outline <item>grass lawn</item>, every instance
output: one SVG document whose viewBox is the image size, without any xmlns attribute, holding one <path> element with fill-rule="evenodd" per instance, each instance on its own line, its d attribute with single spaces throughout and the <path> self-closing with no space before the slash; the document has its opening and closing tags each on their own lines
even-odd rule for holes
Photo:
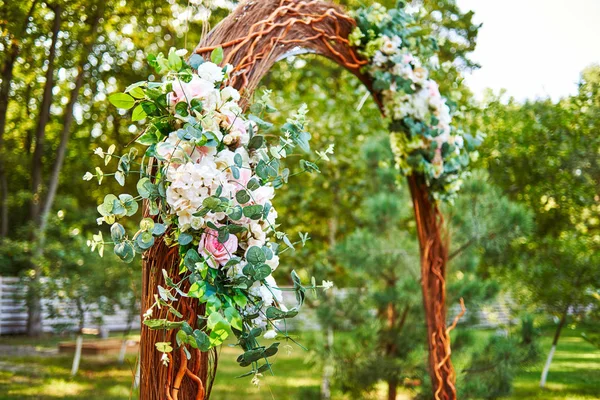
<svg viewBox="0 0 600 400">
<path fill-rule="evenodd" d="M 542 337 L 543 359 L 536 365 L 520 371 L 514 382 L 514 394 L 509 398 L 516 400 L 531 400 L 535 399 L 544 400 L 584 400 L 600 399 L 600 350 L 582 339 L 580 330 L 565 328 L 562 334 L 549 371 L 547 383 L 545 390 L 539 387 L 542 368 L 551 346 L 551 342 L 554 331 L 549 329 L 544 331 L 544 336 Z"/>
<path fill-rule="evenodd" d="M 130 398 L 135 357 L 128 357 L 124 365 L 117 365 L 115 357 L 83 356 L 78 376 L 72 379 L 69 376 L 72 359 L 70 355 L 10 357 L 0 355 L 0 399 L 58 399 L 117 400 Z M 552 400 L 600 399 L 600 351 L 581 339 L 579 331 L 566 329 L 558 346 L 548 379 L 547 389 L 541 390 L 538 385 L 543 361 L 520 372 L 515 381 L 515 389 L 510 399 L 529 400 L 537 399 Z M 241 399 L 248 400 L 271 399 L 311 399 L 318 391 L 320 380 L 320 370 L 305 363 L 307 354 L 302 350 L 294 346 L 288 355 L 284 347 L 273 360 L 277 378 L 264 377 L 259 388 L 251 386 L 249 378 L 234 379 L 242 372 L 235 361 L 239 349 L 224 346 L 221 352 L 219 370 L 212 398 L 218 400 Z M 35 341 L 21 338 L 0 338 L 0 344 L 24 345 L 33 344 L 42 349 L 54 348 L 61 339 L 53 338 Z M 545 353 L 549 350 L 552 331 L 547 329 L 542 340 L 543 349 Z M 336 394 L 334 399 L 344 399 L 340 394 Z M 405 394 L 403 400 L 411 398 Z"/>
</svg>

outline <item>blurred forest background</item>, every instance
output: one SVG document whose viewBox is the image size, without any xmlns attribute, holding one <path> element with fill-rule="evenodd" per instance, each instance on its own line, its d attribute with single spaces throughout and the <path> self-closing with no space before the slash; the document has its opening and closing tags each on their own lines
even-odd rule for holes
<svg viewBox="0 0 600 400">
<path fill-rule="evenodd" d="M 412 0 L 409 5 L 423 10 L 418 22 L 439 37 L 441 69 L 435 73 L 443 94 L 459 105 L 461 119 L 486 135 L 480 156 L 454 205 L 445 206 L 445 218 L 452 243 L 448 281 L 450 307 L 463 297 L 469 311 L 454 333 L 453 352 L 456 357 L 460 398 L 491 398 L 511 395 L 528 398 L 593 399 L 600 389 L 600 66 L 590 66 L 581 73 L 578 94 L 555 102 L 545 99 L 518 102 L 501 93 L 490 93 L 477 102 L 460 77 L 479 66 L 469 57 L 476 45 L 478 29 L 471 12 L 459 8 L 454 0 Z M 139 132 L 126 113 L 109 104 L 106 96 L 152 74 L 145 60 L 148 53 L 167 52 L 170 47 L 193 49 L 203 31 L 227 15 L 235 1 L 133 0 L 0 0 L 0 276 L 19 276 L 28 288 L 28 334 L 41 335 L 42 298 L 59 298 L 74 305 L 78 318 L 90 303 L 109 316 L 116 306 L 139 314 L 140 261 L 124 265 L 108 250 L 102 259 L 85 245 L 88 238 L 98 231 L 96 208 L 106 190 L 82 179 L 84 172 L 94 170 L 93 149 L 115 142 L 125 149 Z M 264 81 L 278 106 L 285 102 L 282 115 L 306 102 L 310 111 L 310 129 L 316 149 L 335 142 L 335 153 L 320 175 L 304 174 L 275 198 L 280 215 L 286 215 L 286 231 L 311 233 L 307 246 L 284 258 L 276 276 L 282 285 L 293 268 L 303 276 L 334 280 L 338 294 L 311 299 L 311 305 L 318 306 L 319 330 L 302 335 L 311 351 L 294 350 L 291 360 L 282 360 L 284 377 L 311 377 L 289 387 L 255 389 L 245 380 L 233 381 L 225 360 L 223 376 L 218 379 L 215 399 L 239 398 L 226 390 L 230 384 L 243 389 L 248 398 L 313 398 L 395 398 L 402 395 L 425 396 L 427 390 L 424 322 L 418 273 L 419 261 L 412 207 L 406 186 L 395 169 L 386 127 L 372 99 L 358 107 L 367 91 L 356 78 L 327 60 L 308 55 L 280 61 Z M 59 358 L 54 362 L 21 355 L 0 364 L 0 398 L 128 398 L 131 372 L 107 362 L 85 364 L 87 373 L 73 381 L 63 371 L 68 362 Z M 536 390 L 551 344 L 561 349 L 561 335 L 573 355 L 563 374 L 548 375 L 548 393 Z M 510 320 L 489 331 L 479 327 L 475 311 L 500 302 L 510 308 Z M 38 367 L 39 375 L 3 367 L 8 362 Z M 37 343 L 25 339 L 0 337 L 0 344 Z M 350 9 L 371 1 L 338 1 Z M 389 312 L 397 316 L 391 325 L 387 318 Z M 227 348 L 222 359 L 236 355 Z M 380 1 L 391 8 L 396 1 Z M 102 321 L 80 321 L 83 326 Z"/>
</svg>

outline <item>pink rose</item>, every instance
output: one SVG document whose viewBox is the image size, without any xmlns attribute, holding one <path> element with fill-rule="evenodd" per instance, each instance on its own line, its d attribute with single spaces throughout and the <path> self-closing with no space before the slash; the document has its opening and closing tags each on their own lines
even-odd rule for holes
<svg viewBox="0 0 600 400">
<path fill-rule="evenodd" d="M 236 236 L 230 233 L 228 240 L 224 243 L 220 243 L 218 240 L 218 232 L 211 229 L 206 229 L 204 233 L 202 234 L 198 250 L 200 254 L 206 257 L 208 265 L 214 268 L 218 268 L 215 262 L 223 266 L 228 262 L 238 247 L 238 240 Z"/>
<path fill-rule="evenodd" d="M 173 82 L 173 92 L 170 94 L 169 99 L 171 105 L 175 105 L 180 102 L 184 101 L 189 102 L 195 98 L 202 98 L 214 90 L 214 85 L 207 81 L 201 79 L 197 76 L 194 76 L 191 81 L 187 83 L 180 81 Z"/>
</svg>

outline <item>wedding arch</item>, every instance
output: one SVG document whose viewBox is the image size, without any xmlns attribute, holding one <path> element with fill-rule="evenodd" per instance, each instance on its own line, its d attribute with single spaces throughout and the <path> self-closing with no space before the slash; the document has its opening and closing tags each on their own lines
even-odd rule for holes
<svg viewBox="0 0 600 400">
<path fill-rule="evenodd" d="M 368 89 L 390 126 L 391 146 L 400 172 L 407 177 L 413 204 L 420 249 L 422 290 L 429 355 L 428 365 L 435 400 L 456 399 L 455 374 L 451 360 L 450 332 L 462 313 L 447 327 L 445 279 L 448 249 L 439 202 L 452 199 L 459 189 L 477 140 L 452 123 L 451 111 L 436 82 L 429 78 L 429 68 L 435 68 L 436 41 L 415 35 L 412 16 L 401 6 L 390 11 L 377 4 L 346 14 L 341 7 L 319 0 L 246 0 L 202 39 L 191 56 L 184 62 L 185 51 L 171 49 L 168 55 L 148 55 L 148 61 L 158 74 L 109 96 L 110 103 L 122 109 L 132 109 L 132 120 L 145 123 L 136 143 L 146 148 L 140 158 L 137 147 L 122 155 L 115 154 L 116 145 L 94 151 L 108 165 L 116 159 L 116 172 L 105 174 L 100 167 L 83 175 L 86 180 L 111 176 L 123 187 L 126 179 L 135 178 L 138 196 L 107 194 L 99 208 L 98 224 L 109 224 L 112 242 L 105 242 L 101 231 L 87 243 L 102 255 L 105 244 L 113 244 L 116 256 L 129 263 L 140 253 L 143 261 L 142 318 L 140 365 L 140 397 L 145 400 L 209 399 L 218 365 L 217 348 L 233 333 L 242 352 L 236 362 L 252 369 L 244 375 L 257 378 L 272 367 L 269 358 L 277 353 L 279 342 L 263 347 L 257 339 L 280 337 L 293 340 L 278 322 L 296 316 L 308 289 L 331 288 L 332 282 L 302 284 L 300 277 L 292 271 L 293 288 L 279 288 L 271 274 L 279 266 L 279 255 L 308 239 L 304 234 L 294 244 L 275 222 L 278 214 L 271 203 L 275 191 L 298 173 L 319 171 L 317 162 L 327 160 L 332 148 L 317 152 L 317 161 L 300 160 L 300 172 L 292 173 L 279 160 L 296 150 L 310 154 L 310 133 L 305 131 L 306 107 L 302 107 L 280 128 L 280 135 L 261 135 L 274 127 L 262 117 L 275 111 L 267 92 L 253 101 L 253 92 L 275 62 L 291 55 L 312 53 L 327 57 L 357 76 Z M 136 214 L 142 201 L 144 217 L 132 236 L 118 220 Z M 284 289 L 295 292 L 297 305 L 290 309 L 281 300 Z"/>
<path fill-rule="evenodd" d="M 368 62 L 350 45 L 348 38 L 356 24 L 355 20 L 346 14 L 341 7 L 319 0 L 249 0 L 241 3 L 234 12 L 217 25 L 196 47 L 195 53 L 207 58 L 217 48 L 223 48 L 223 64 L 231 64 L 235 67 L 230 84 L 242 93 L 241 106 L 248 107 L 247 100 L 275 62 L 293 54 L 313 53 L 327 57 L 353 73 L 372 92 L 375 101 L 383 111 L 382 97 L 373 88 L 373 79 L 360 69 Z M 456 399 L 455 375 L 450 356 L 451 350 L 446 308 L 446 286 L 445 281 L 448 243 L 443 234 L 442 217 L 437 203 L 432 200 L 428 187 L 421 176 L 415 173 L 407 177 L 413 202 L 421 256 L 421 279 L 429 345 L 429 368 L 436 399 Z M 188 399 L 208 398 L 217 367 L 217 352 L 195 352 L 189 361 L 176 351 L 169 369 L 162 367 L 160 356 L 154 349 L 155 341 L 164 341 L 159 332 L 142 327 L 141 376 L 141 399 L 164 399 L 165 388 L 176 389 L 166 393 L 174 393 L 173 398 Z M 154 288 L 164 280 L 160 270 L 168 266 L 178 266 L 179 254 L 161 242 L 157 242 L 143 258 L 143 295 L 142 310 L 146 310 L 154 302 Z M 201 308 L 189 311 L 202 315 L 205 311 Z M 181 307 L 191 307 L 183 298 Z M 199 385 L 206 389 L 199 392 Z"/>
</svg>

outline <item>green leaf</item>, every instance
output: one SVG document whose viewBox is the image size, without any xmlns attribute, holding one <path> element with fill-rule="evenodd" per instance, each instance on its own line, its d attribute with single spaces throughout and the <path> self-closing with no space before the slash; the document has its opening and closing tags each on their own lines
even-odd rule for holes
<svg viewBox="0 0 600 400">
<path fill-rule="evenodd" d="M 116 181 L 122 186 L 124 186 L 125 182 L 125 176 L 123 172 L 121 171 L 117 171 L 114 176 Z"/>
<path fill-rule="evenodd" d="M 272 272 L 271 267 L 266 264 L 263 264 L 255 268 L 255 273 L 254 271 L 253 278 L 257 281 L 261 281 L 268 277 L 271 273 Z"/>
<path fill-rule="evenodd" d="M 266 260 L 266 257 L 262 249 L 256 246 L 253 246 L 248 249 L 246 256 L 247 261 L 252 264 L 257 265 L 263 264 Z"/>
<path fill-rule="evenodd" d="M 229 213 L 229 218 L 236 221 L 242 218 L 243 212 L 242 207 L 238 205 L 232 208 L 232 209 Z"/>
<path fill-rule="evenodd" d="M 211 210 L 214 210 L 221 205 L 221 200 L 217 197 L 209 197 L 205 199 L 204 198 L 202 205 L 207 208 Z"/>
<path fill-rule="evenodd" d="M 247 186 L 246 184 L 247 189 L 252 191 L 257 189 L 261 186 L 256 178 L 253 178 L 248 181 Z"/>
<path fill-rule="evenodd" d="M 200 65 L 206 61 L 198 54 L 194 53 L 189 57 L 188 62 L 191 68 L 197 70 Z"/>
<path fill-rule="evenodd" d="M 278 352 L 278 348 L 279 344 L 277 341 L 276 343 L 274 343 L 268 348 L 263 352 L 263 357 L 270 357 L 274 355 Z"/>
<path fill-rule="evenodd" d="M 168 56 L 168 65 L 171 70 L 175 72 L 177 72 L 181 69 L 182 65 L 182 60 L 180 56 L 176 54 L 175 50 L 171 49 Z"/>
<path fill-rule="evenodd" d="M 228 240 L 230 235 L 228 231 L 226 230 L 219 230 L 218 233 L 218 239 L 219 243 L 225 244 Z"/>
<path fill-rule="evenodd" d="M 246 307 L 248 300 L 246 296 L 240 293 L 238 293 L 234 295 L 233 299 L 234 301 L 239 307 L 244 308 Z"/>
<path fill-rule="evenodd" d="M 192 327 L 186 322 L 184 321 L 182 325 L 182 330 L 188 335 L 192 335 L 193 333 Z"/>
<path fill-rule="evenodd" d="M 232 224 L 228 225 L 227 226 L 227 231 L 234 234 L 242 232 L 246 230 L 247 228 L 243 226 Z"/>
<path fill-rule="evenodd" d="M 250 197 L 249 193 L 245 190 L 241 190 L 236 193 L 236 201 L 237 199 L 238 203 L 243 204 L 247 203 L 250 199 Z"/>
<path fill-rule="evenodd" d="M 315 172 L 319 173 L 321 172 L 317 165 L 314 163 L 304 160 L 300 160 L 300 166 L 306 171 L 310 173 Z"/>
<path fill-rule="evenodd" d="M 142 105 L 140 105 L 142 104 L 138 105 L 133 109 L 132 116 L 132 121 L 139 121 L 145 119 L 147 115 Z"/>
<path fill-rule="evenodd" d="M 225 315 L 231 326 L 236 329 L 240 331 L 244 330 L 243 329 L 242 323 L 242 319 L 239 313 L 236 309 L 232 307 L 229 307 L 225 309 Z"/>
<path fill-rule="evenodd" d="M 268 307 L 265 313 L 266 317 L 272 320 L 277 320 L 287 318 L 292 318 L 294 317 L 298 314 L 298 310 L 294 308 L 287 311 L 283 311 L 275 307 Z"/>
<path fill-rule="evenodd" d="M 145 94 L 142 88 L 140 87 L 135 87 L 137 88 L 133 88 L 130 92 L 127 92 L 133 97 L 136 99 L 143 99 L 145 96 Z M 146 82 L 141 82 L 144 83 Z"/>
<path fill-rule="evenodd" d="M 230 169 L 235 180 L 240 178 L 240 169 L 235 166 L 231 166 Z"/>
<path fill-rule="evenodd" d="M 193 238 L 193 236 L 187 233 L 185 233 L 181 232 L 178 238 L 178 243 L 183 246 L 188 244 L 192 242 Z"/>
<path fill-rule="evenodd" d="M 250 140 L 247 146 L 247 147 L 249 150 L 261 148 L 264 142 L 264 140 L 263 136 L 258 135 L 254 135 Z"/>
<path fill-rule="evenodd" d="M 243 367 L 251 365 L 254 362 L 259 360 L 263 358 L 264 347 L 259 347 L 259 348 L 248 350 L 238 357 L 236 361 Z"/>
<path fill-rule="evenodd" d="M 122 93 L 115 93 L 109 96 L 109 102 L 118 108 L 125 109 L 129 109 L 133 107 L 135 103 L 134 98 L 128 94 Z"/>
<path fill-rule="evenodd" d="M 152 183 L 149 178 L 145 177 L 143 177 L 138 181 L 137 186 L 137 190 L 141 197 L 146 199 L 156 195 L 157 192 L 156 185 L 152 184 Z"/>
<path fill-rule="evenodd" d="M 149 218 L 143 218 L 140 222 L 140 229 L 143 231 L 151 231 L 154 229 L 155 223 L 153 219 Z"/>
<path fill-rule="evenodd" d="M 263 206 L 261 205 L 251 205 L 243 208 L 243 215 L 254 220 L 258 220 L 262 218 L 263 212 Z"/>
<path fill-rule="evenodd" d="M 132 216 L 137 212 L 138 208 L 138 204 L 131 195 L 125 194 L 121 194 L 120 196 L 119 194 L 119 199 L 126 212 L 127 217 L 128 216 Z"/>
<path fill-rule="evenodd" d="M 135 256 L 135 252 L 132 245 L 129 242 L 126 241 L 115 244 L 114 253 L 122 260 L 127 263 L 132 262 Z"/>
<path fill-rule="evenodd" d="M 224 55 L 222 47 L 216 47 L 211 53 L 211 62 L 213 62 L 215 64 L 220 64 L 223 60 Z"/>
<path fill-rule="evenodd" d="M 211 346 L 209 337 L 206 333 L 197 329 L 193 331 L 193 336 L 195 340 L 197 346 L 199 350 L 205 352 L 209 350 Z"/>
<path fill-rule="evenodd" d="M 189 115 L 187 102 L 183 101 L 176 104 L 175 109 L 176 113 L 180 115 L 181 116 L 185 117 Z"/>
<path fill-rule="evenodd" d="M 150 232 L 144 232 L 142 233 L 137 235 L 135 239 L 136 243 L 142 250 L 146 250 L 153 246 L 153 245 L 155 241 L 154 237 L 152 236 Z"/>
<path fill-rule="evenodd" d="M 243 161 L 242 156 L 238 153 L 236 153 L 234 157 L 234 162 L 237 167 L 241 168 L 242 166 Z"/>
<path fill-rule="evenodd" d="M 121 241 L 125 235 L 125 231 L 124 227 L 120 224 L 118 223 L 114 223 L 111 227 L 110 232 L 111 230 L 111 237 L 114 242 L 117 243 Z"/>
<path fill-rule="evenodd" d="M 256 116 L 252 114 L 248 115 L 248 119 L 255 122 L 258 126 L 260 128 L 266 131 L 268 131 L 273 128 L 273 123 L 267 122 Z"/>
<path fill-rule="evenodd" d="M 173 349 L 170 343 L 168 342 L 156 342 L 155 345 L 158 351 L 162 352 L 163 353 L 167 353 L 172 352 Z"/>
<path fill-rule="evenodd" d="M 154 319 L 150 320 L 146 320 L 142 322 L 149 327 L 149 329 L 171 329 L 180 328 L 182 325 L 184 321 L 170 321 L 166 319 Z"/>
<path fill-rule="evenodd" d="M 200 112 L 203 110 L 203 102 L 196 98 L 195 98 L 190 101 L 191 110 L 199 113 Z"/>
<path fill-rule="evenodd" d="M 155 223 L 152 233 L 155 236 L 160 236 L 164 234 L 166 232 L 167 228 L 164 224 L 159 223 Z"/>
<path fill-rule="evenodd" d="M 186 343 L 188 335 L 182 330 L 179 330 L 176 335 L 176 341 L 178 346 L 182 346 L 181 345 Z"/>
<path fill-rule="evenodd" d="M 198 253 L 195 249 L 189 249 L 186 253 L 185 257 L 184 258 L 184 265 L 189 268 L 187 269 L 194 270 L 195 268 L 196 263 L 202 262 L 202 259 Z"/>
</svg>

